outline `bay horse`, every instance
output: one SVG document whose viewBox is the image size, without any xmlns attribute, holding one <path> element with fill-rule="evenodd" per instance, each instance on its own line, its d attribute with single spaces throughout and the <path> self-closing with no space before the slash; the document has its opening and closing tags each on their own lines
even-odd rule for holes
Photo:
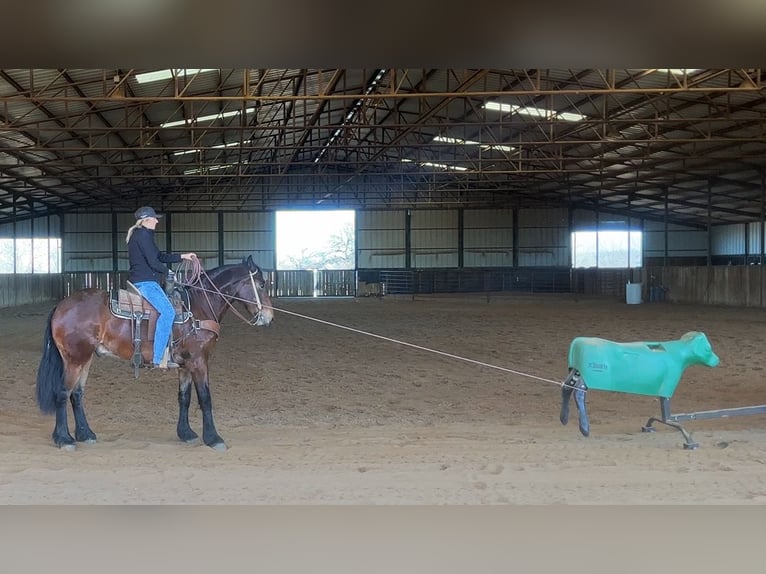
<svg viewBox="0 0 766 574">
<path fill-rule="evenodd" d="M 76 442 L 96 442 L 96 435 L 88 424 L 83 403 L 84 389 L 94 356 L 111 356 L 126 360 L 134 357 L 134 321 L 117 316 L 112 312 L 109 291 L 87 288 L 76 292 L 59 302 L 48 317 L 41 360 L 38 369 L 36 384 L 37 403 L 43 414 L 55 414 L 55 425 L 52 435 L 54 445 L 66 450 L 74 450 Z M 200 437 L 190 428 L 188 416 L 193 382 L 202 414 L 203 443 L 217 450 L 226 450 L 226 444 L 215 428 L 209 384 L 208 360 L 217 342 L 221 320 L 229 308 L 252 325 L 268 326 L 274 317 L 262 270 L 249 257 L 238 264 L 227 264 L 202 273 L 185 288 L 188 295 L 183 305 L 189 320 L 173 322 L 173 360 L 179 364 L 178 416 L 177 435 L 183 442 L 196 443 Z M 149 365 L 152 357 L 152 342 L 147 340 L 148 325 L 146 320 L 141 320 L 140 358 Z M 67 413 L 68 401 L 72 408 L 75 422 L 74 437 L 69 432 Z M 249 321 L 233 308 L 233 302 L 242 304 L 252 317 Z"/>
</svg>

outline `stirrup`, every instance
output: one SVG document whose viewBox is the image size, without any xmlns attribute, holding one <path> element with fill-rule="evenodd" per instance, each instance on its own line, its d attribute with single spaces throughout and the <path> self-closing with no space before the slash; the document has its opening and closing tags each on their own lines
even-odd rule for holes
<svg viewBox="0 0 766 574">
<path fill-rule="evenodd" d="M 180 368 L 179 364 L 172 361 L 163 362 L 159 364 L 153 363 L 152 368 L 164 370 Z"/>
<path fill-rule="evenodd" d="M 154 367 L 163 369 L 174 368 L 178 368 L 181 366 L 170 358 L 170 347 L 166 347 L 164 351 L 162 359 L 159 364 L 154 363 Z"/>
</svg>

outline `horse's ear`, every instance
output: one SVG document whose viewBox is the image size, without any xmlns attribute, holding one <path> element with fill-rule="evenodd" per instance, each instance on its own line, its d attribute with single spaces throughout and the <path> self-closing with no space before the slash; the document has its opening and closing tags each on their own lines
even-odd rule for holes
<svg viewBox="0 0 766 574">
<path fill-rule="evenodd" d="M 257 270 L 257 266 L 253 260 L 252 255 L 248 255 L 247 259 L 243 261 L 251 271 L 255 271 Z"/>
</svg>

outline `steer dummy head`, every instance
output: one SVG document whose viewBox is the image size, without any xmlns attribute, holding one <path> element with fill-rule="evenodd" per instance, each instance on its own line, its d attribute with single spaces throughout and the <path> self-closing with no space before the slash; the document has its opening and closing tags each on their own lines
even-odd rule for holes
<svg viewBox="0 0 766 574">
<path fill-rule="evenodd" d="M 700 332 L 688 332 L 682 338 L 682 340 L 688 341 L 692 349 L 692 355 L 696 363 L 700 363 L 709 367 L 714 367 L 718 365 L 720 361 L 719 357 L 715 354 L 709 341 L 704 333 Z"/>
</svg>

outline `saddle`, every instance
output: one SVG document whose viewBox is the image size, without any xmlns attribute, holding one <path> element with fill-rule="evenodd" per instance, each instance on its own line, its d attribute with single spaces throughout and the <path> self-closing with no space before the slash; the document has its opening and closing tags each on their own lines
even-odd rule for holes
<svg viewBox="0 0 766 574">
<path fill-rule="evenodd" d="M 148 321 L 146 341 L 152 344 L 158 315 L 156 310 L 141 294 L 135 285 L 128 281 L 126 281 L 127 289 L 116 289 L 111 292 L 110 301 L 110 310 L 113 315 L 118 318 L 131 321 L 134 345 L 133 362 L 136 374 L 138 377 L 138 370 L 142 365 L 141 345 L 142 341 L 141 332 L 142 321 Z M 174 324 L 182 324 L 192 319 L 192 313 L 183 309 L 189 307 L 189 300 L 187 290 L 176 287 L 168 294 L 175 311 Z M 169 356 L 170 348 L 165 355 Z M 170 346 L 173 344 L 171 336 Z"/>
<path fill-rule="evenodd" d="M 128 281 L 126 281 L 127 289 L 114 290 L 111 292 L 110 309 L 113 315 L 119 318 L 134 320 L 148 320 L 149 334 L 147 341 L 153 341 L 153 334 L 158 314 L 156 310 L 141 294 L 135 285 Z M 184 323 L 192 317 L 192 313 L 184 310 L 184 306 L 188 307 L 188 293 L 176 287 L 168 296 L 175 310 L 174 324 Z"/>
</svg>

